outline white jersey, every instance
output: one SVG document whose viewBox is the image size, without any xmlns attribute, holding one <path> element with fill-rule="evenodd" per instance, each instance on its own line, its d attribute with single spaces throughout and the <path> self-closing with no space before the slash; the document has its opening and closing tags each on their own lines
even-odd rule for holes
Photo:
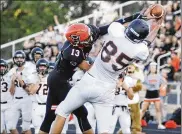
<svg viewBox="0 0 182 134">
<path fill-rule="evenodd" d="M 35 96 L 38 103 L 46 103 L 48 93 L 48 89 L 47 80 L 48 75 L 47 75 L 43 77 L 40 82 L 39 87 L 39 88 L 36 93 Z"/>
<path fill-rule="evenodd" d="M 9 73 L 8 73 L 3 76 L 1 76 L 1 102 L 7 102 L 5 101 L 9 102 L 12 101 L 13 97 L 10 93 L 9 88 L 10 90 L 11 82 L 11 75 L 10 77 Z"/>
<path fill-rule="evenodd" d="M 38 82 L 39 80 L 36 74 L 31 71 L 27 66 L 24 66 L 24 69 L 20 72 L 21 71 L 17 71 L 17 67 L 12 68 L 9 72 L 10 72 L 11 76 L 13 73 L 18 73 L 22 75 L 22 77 L 23 81 L 27 84 L 34 84 Z M 16 87 L 14 97 L 21 97 L 28 96 L 28 94 L 20 85 L 19 81 L 17 80 L 15 80 L 15 83 Z"/>
<path fill-rule="evenodd" d="M 110 82 L 115 82 L 118 78 L 119 74 L 121 74 L 128 65 L 129 64 L 135 59 L 140 60 L 146 60 L 149 54 L 149 51 L 146 44 L 142 43 L 134 43 L 130 41 L 125 37 L 124 32 L 125 29 L 124 26 L 117 22 L 113 22 L 109 27 L 108 30 L 108 34 L 104 36 L 104 41 L 105 39 L 104 45 L 102 49 L 96 59 L 92 67 L 89 71 L 89 74 L 100 80 Z"/>
<path fill-rule="evenodd" d="M 128 106 L 128 104 L 127 100 L 128 102 L 127 98 L 128 98 L 126 93 L 125 90 L 124 91 L 122 88 L 118 89 L 119 90 L 120 90 L 118 93 L 116 92 L 115 96 L 116 94 L 115 99 L 115 105 L 124 106 Z"/>
<path fill-rule="evenodd" d="M 24 67 L 29 68 L 29 72 L 31 69 L 32 73 L 34 73 L 36 72 L 36 64 L 35 63 L 31 61 L 27 61 L 24 66 Z"/>
<path fill-rule="evenodd" d="M 36 66 L 36 64 L 32 61 L 26 61 L 25 65 L 24 66 L 30 69 L 28 70 L 30 71 L 34 74 L 37 75 Z M 31 95 L 30 95 L 33 102 L 36 102 L 36 98 L 35 94 Z"/>
<path fill-rule="evenodd" d="M 118 88 L 118 93 L 116 90 L 115 96 L 116 94 L 115 99 L 115 105 L 116 105 L 128 106 L 128 98 L 126 93 L 125 90 L 124 91 L 121 87 L 119 90 Z M 134 79 L 128 76 L 125 76 L 124 79 L 125 84 L 126 83 L 128 87 L 133 87 L 136 83 L 137 80 Z"/>
</svg>

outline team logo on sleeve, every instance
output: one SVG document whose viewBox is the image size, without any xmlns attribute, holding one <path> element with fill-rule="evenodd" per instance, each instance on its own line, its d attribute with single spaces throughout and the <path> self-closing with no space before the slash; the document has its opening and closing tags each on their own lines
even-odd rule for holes
<svg viewBox="0 0 182 134">
<path fill-rule="evenodd" d="M 69 63 L 73 66 L 76 66 L 78 64 L 76 62 L 72 61 Z"/>
</svg>

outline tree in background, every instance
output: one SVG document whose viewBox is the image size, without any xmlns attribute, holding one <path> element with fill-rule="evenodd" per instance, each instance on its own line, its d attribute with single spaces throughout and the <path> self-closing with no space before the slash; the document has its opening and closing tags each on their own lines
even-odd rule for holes
<svg viewBox="0 0 182 134">
<path fill-rule="evenodd" d="M 98 5 L 94 3 L 88 4 L 91 2 L 87 0 L 83 1 L 71 1 L 63 0 L 61 1 L 13 1 L 0 13 L 1 15 L 1 44 L 3 44 L 17 39 L 46 29 L 49 25 L 55 25 L 53 17 L 55 15 L 57 15 L 60 23 L 64 23 L 70 20 L 81 17 L 85 15 L 87 15 L 91 13 L 93 9 L 97 9 Z M 70 6 L 73 10 L 70 10 Z"/>
</svg>

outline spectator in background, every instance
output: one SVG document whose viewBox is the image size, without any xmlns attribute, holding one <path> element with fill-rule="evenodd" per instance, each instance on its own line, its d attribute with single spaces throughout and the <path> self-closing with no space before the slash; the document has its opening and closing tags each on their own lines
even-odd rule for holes
<svg viewBox="0 0 182 134">
<path fill-rule="evenodd" d="M 170 0 L 166 6 L 166 12 L 165 21 L 171 21 L 172 23 L 173 19 L 172 6 L 172 4 Z M 169 4 L 169 2 L 170 2 L 170 3 Z"/>
<path fill-rule="evenodd" d="M 49 61 L 50 61 L 52 54 L 52 50 L 50 46 L 46 46 L 44 50 L 44 58 Z"/>
<path fill-rule="evenodd" d="M 163 45 L 159 48 L 159 53 L 155 55 L 154 60 L 156 63 L 157 61 L 159 56 L 160 56 L 170 51 L 171 51 L 172 45 L 172 43 L 171 36 L 167 36 L 165 39 L 165 41 Z M 163 65 L 164 64 L 166 59 L 164 59 L 164 58 L 160 60 L 160 64 Z"/>
<path fill-rule="evenodd" d="M 168 82 L 170 82 L 174 81 L 174 76 L 175 70 L 173 66 L 172 65 L 172 61 L 170 57 L 167 59 L 167 67 L 164 68 L 167 70 L 166 74 L 167 78 L 166 78 Z"/>
<path fill-rule="evenodd" d="M 171 51 L 172 45 L 172 36 L 166 36 L 164 44 L 162 47 L 162 53 L 164 54 L 170 51 Z"/>
<path fill-rule="evenodd" d="M 26 61 L 31 61 L 32 60 L 31 55 L 31 50 L 34 48 L 35 40 L 31 39 L 33 40 L 26 40 L 23 44 L 23 51 L 25 52 L 26 56 Z"/>
<path fill-rule="evenodd" d="M 50 61 L 52 61 L 52 62 L 56 60 L 57 54 L 58 56 L 59 51 L 57 46 L 51 46 L 52 53 Z"/>
<path fill-rule="evenodd" d="M 176 52 L 172 52 L 171 55 L 171 63 L 175 70 L 175 72 L 179 71 L 180 67 L 180 58 L 178 57 Z"/>
<path fill-rule="evenodd" d="M 172 46 L 171 50 L 173 51 L 178 49 L 179 47 L 178 40 L 176 36 L 172 36 Z"/>
<path fill-rule="evenodd" d="M 177 1 L 173 3 L 172 6 L 172 12 L 174 12 L 180 10 L 180 6 L 178 2 L 178 1 Z"/>
<path fill-rule="evenodd" d="M 173 23 L 172 23 L 168 21 L 165 23 L 166 32 L 165 30 L 165 35 L 174 35 L 175 34 L 175 30 L 173 26 Z"/>
</svg>

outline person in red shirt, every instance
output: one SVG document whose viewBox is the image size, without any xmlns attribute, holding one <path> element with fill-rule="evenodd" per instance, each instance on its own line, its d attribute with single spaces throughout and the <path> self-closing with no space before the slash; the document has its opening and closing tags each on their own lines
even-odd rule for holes
<svg viewBox="0 0 182 134">
<path fill-rule="evenodd" d="M 171 61 L 172 59 L 171 63 L 177 73 L 178 69 L 179 71 L 180 65 L 180 58 L 178 57 L 176 52 L 172 52 L 171 55 Z"/>
</svg>

